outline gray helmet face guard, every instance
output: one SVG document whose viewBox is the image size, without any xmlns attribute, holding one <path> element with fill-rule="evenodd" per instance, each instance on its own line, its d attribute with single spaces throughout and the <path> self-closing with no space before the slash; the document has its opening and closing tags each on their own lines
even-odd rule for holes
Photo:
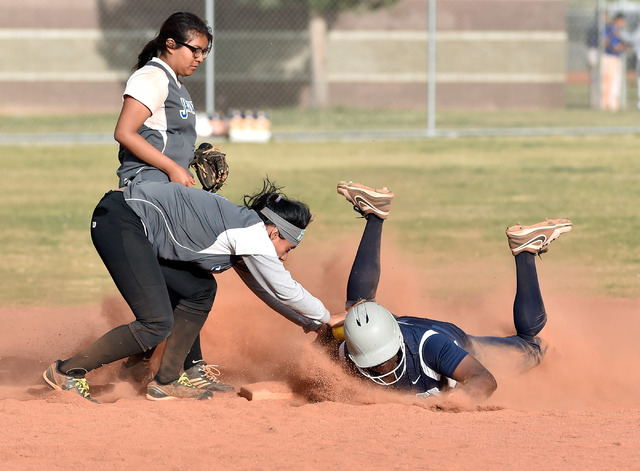
<svg viewBox="0 0 640 471">
<path fill-rule="evenodd" d="M 377 384 L 385 386 L 389 386 L 398 382 L 406 372 L 406 361 L 405 346 L 403 341 L 401 341 L 399 352 L 400 356 L 401 356 L 396 367 L 390 372 L 378 375 L 372 374 L 372 368 L 376 367 L 362 368 L 354 363 L 359 372 L 364 376 L 370 379 Z M 349 357 L 353 360 L 350 353 Z M 399 373 L 398 370 L 402 370 Z"/>
</svg>

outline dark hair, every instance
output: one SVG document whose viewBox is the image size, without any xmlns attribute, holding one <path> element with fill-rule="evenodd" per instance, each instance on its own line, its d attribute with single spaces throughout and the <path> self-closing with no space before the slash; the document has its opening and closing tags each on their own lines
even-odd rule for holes
<svg viewBox="0 0 640 471">
<path fill-rule="evenodd" d="M 204 21 L 194 14 L 189 12 L 178 12 L 173 14 L 163 23 L 157 36 L 146 44 L 138 56 L 138 61 L 133 70 L 140 69 L 149 62 L 152 58 L 157 57 L 166 50 L 166 43 L 167 39 L 171 38 L 177 41 L 186 42 L 191 39 L 194 33 L 203 35 L 207 37 L 208 43 L 207 49 L 210 50 L 213 38 L 211 30 Z"/>
<path fill-rule="evenodd" d="M 311 213 L 308 206 L 302 202 L 289 199 L 281 192 L 283 187 L 278 186 L 267 177 L 263 180 L 263 186 L 261 190 L 252 195 L 244 195 L 243 201 L 245 206 L 256 211 L 265 224 L 276 225 L 259 211 L 266 207 L 270 209 L 290 223 L 301 229 L 305 229 L 312 220 Z"/>
</svg>

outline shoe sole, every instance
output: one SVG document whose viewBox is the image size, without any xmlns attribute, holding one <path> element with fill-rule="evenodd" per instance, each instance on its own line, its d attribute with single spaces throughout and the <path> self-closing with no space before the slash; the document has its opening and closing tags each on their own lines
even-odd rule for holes
<svg viewBox="0 0 640 471">
<path fill-rule="evenodd" d="M 147 392 L 146 399 L 153 401 L 181 400 L 203 400 L 211 398 L 213 394 L 211 391 L 206 391 L 202 390 L 202 393 L 200 397 L 181 397 L 168 395 L 161 391 L 159 391 L 163 396 L 155 396 Z"/>
<path fill-rule="evenodd" d="M 371 198 L 376 199 L 384 198 L 393 199 L 394 195 L 393 192 L 389 191 L 382 192 L 378 190 L 372 188 L 361 186 L 356 186 L 356 184 L 343 182 L 340 182 L 337 188 L 339 193 L 349 200 L 349 202 L 354 202 L 349 193 L 350 191 L 355 192 L 359 192 L 364 193 L 370 196 Z"/>
<path fill-rule="evenodd" d="M 180 400 L 206 400 L 211 399 L 212 395 L 203 394 L 201 397 L 197 398 L 184 398 L 172 396 L 168 396 L 162 397 L 161 398 L 155 397 L 149 394 L 146 394 L 146 399 L 153 401 L 157 401 Z M 211 391 L 205 391 L 206 392 L 204 393 L 209 392 Z"/>
<path fill-rule="evenodd" d="M 182 399 L 174 396 L 172 396 L 156 397 L 151 395 L 148 392 L 146 395 L 146 399 L 153 401 L 160 401 L 173 400 Z"/>
<path fill-rule="evenodd" d="M 50 367 L 42 373 L 44 374 L 42 376 L 46 384 L 54 390 L 63 391 L 63 390 L 54 380 L 49 378 L 48 374 L 51 369 L 51 367 Z"/>
</svg>

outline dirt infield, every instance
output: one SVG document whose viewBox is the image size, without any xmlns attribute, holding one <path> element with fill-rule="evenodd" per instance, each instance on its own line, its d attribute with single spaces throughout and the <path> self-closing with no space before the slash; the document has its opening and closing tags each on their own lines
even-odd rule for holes
<svg viewBox="0 0 640 471">
<path fill-rule="evenodd" d="M 201 402 L 189 401 L 150 402 L 144 398 L 138 385 L 117 381 L 118 363 L 88 374 L 94 396 L 103 403 L 97 406 L 71 394 L 53 392 L 42 383 L 41 374 L 53 360 L 68 356 L 110 328 L 131 320 L 130 313 L 120 298 L 112 296 L 87 309 L 0 309 L 0 461 L 2 470 L 68 469 L 79 467 L 98 469 L 430 469 L 640 469 L 640 370 L 636 339 L 640 326 L 639 300 L 601 299 L 574 290 L 572 280 L 581 271 L 550 260 L 538 265 L 549 321 L 542 335 L 550 344 L 546 358 L 540 367 L 520 376 L 497 372 L 499 389 L 487 402 L 477 405 L 451 400 L 436 402 L 390 392 L 349 377 L 311 344 L 315 334 L 304 334 L 261 304 L 232 273 L 219 276 L 219 296 L 203 332 L 203 347 L 207 361 L 220 364 L 224 381 L 236 386 L 259 381 L 282 381 L 295 392 L 294 399 L 251 401 L 232 393 Z M 506 335 L 512 332 L 510 314 L 514 286 L 508 258 L 492 267 L 441 267 L 437 270 L 400 268 L 400 257 L 386 253 L 379 300 L 399 315 L 422 315 L 455 322 L 471 334 Z M 350 257 L 320 251 L 290 266 L 297 278 L 335 311 L 342 305 Z"/>
</svg>

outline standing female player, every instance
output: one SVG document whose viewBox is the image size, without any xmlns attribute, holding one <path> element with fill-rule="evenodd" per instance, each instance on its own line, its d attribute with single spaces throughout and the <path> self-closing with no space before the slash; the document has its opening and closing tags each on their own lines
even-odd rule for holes
<svg viewBox="0 0 640 471">
<path fill-rule="evenodd" d="M 119 158 L 121 165 L 117 172 L 122 188 L 135 179 L 176 182 L 190 187 L 196 183 L 187 168 L 192 159 L 197 136 L 195 128 L 195 110 L 190 94 L 178 78 L 191 76 L 208 55 L 212 46 L 212 35 L 206 23 L 194 14 L 179 11 L 170 16 L 163 24 L 158 35 L 146 44 L 140 54 L 134 72 L 127 82 L 123 96 L 123 106 L 113 135 L 120 145 Z"/>
<path fill-rule="evenodd" d="M 92 219 L 92 241 L 120 292 L 134 313 L 136 321 L 115 328 L 78 353 L 63 361 L 57 360 L 43 374 L 44 381 L 54 389 L 72 391 L 92 401 L 85 375 L 92 370 L 115 361 L 150 350 L 167 339 L 159 370 L 147 387 L 147 398 L 153 400 L 184 398 L 209 398 L 213 392 L 196 388 L 181 370 L 184 359 L 209 314 L 184 302 L 173 308 L 167 287 L 166 276 L 158 259 L 187 263 L 203 271 L 219 273 L 233 267 L 252 291 L 277 312 L 308 330 L 316 330 L 329 321 L 330 315 L 321 301 L 314 297 L 292 278 L 282 263 L 301 240 L 312 216 L 304 203 L 285 198 L 271 182 L 265 180 L 263 189 L 255 195 L 245 197 L 245 206 L 238 206 L 217 194 L 168 182 L 134 181 L 122 191 L 111 191 L 104 196 L 94 211 Z"/>
<path fill-rule="evenodd" d="M 119 159 L 121 164 L 118 171 L 120 187 L 128 186 L 133 180 L 170 181 L 189 187 L 194 186 L 194 179 L 188 169 L 193 156 L 197 136 L 195 126 L 196 122 L 194 106 L 190 95 L 180 78 L 191 76 L 208 55 L 212 46 L 212 34 L 207 24 L 196 15 L 186 12 L 173 13 L 163 24 L 157 36 L 146 44 L 140 53 L 134 72 L 127 82 L 123 96 L 123 105 L 115 130 L 114 137 L 120 144 Z M 160 261 L 174 307 L 181 304 L 193 309 L 208 313 L 212 307 L 217 289 L 216 281 L 211 274 L 184 263 Z M 197 387 L 208 390 L 221 391 L 233 389 L 217 379 L 215 366 L 204 362 L 198 337 L 185 361 L 184 368 L 193 384 Z M 142 369 L 142 379 L 148 379 L 148 362 L 154 350 L 149 350 L 142 355 L 130 358 L 122 367 L 122 377 L 135 376 Z"/>
</svg>

